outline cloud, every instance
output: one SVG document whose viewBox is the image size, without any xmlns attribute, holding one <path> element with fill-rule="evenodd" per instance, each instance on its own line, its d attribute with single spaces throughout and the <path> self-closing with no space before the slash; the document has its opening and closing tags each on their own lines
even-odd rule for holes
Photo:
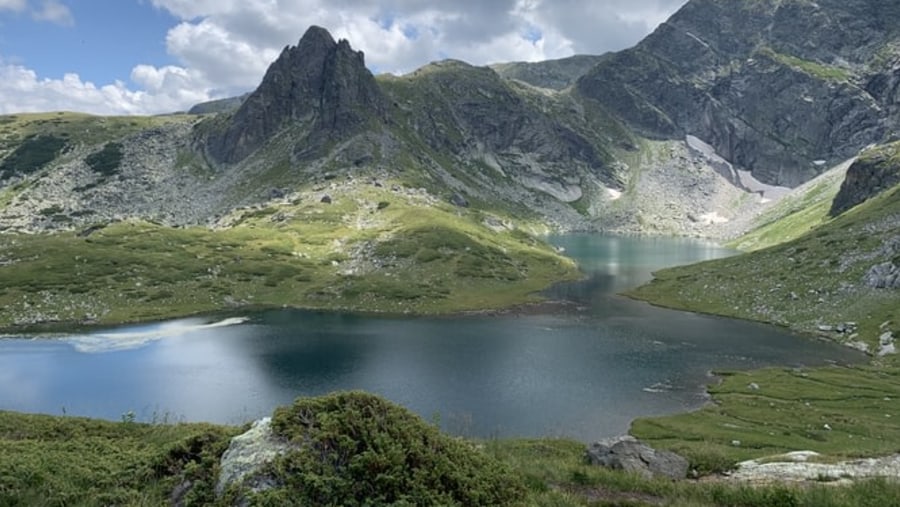
<svg viewBox="0 0 900 507">
<path fill-rule="evenodd" d="M 0 0 L 0 11 L 9 10 L 19 12 L 24 10 L 26 6 L 26 0 Z"/>
<path fill-rule="evenodd" d="M 41 4 L 40 8 L 36 9 L 32 12 L 32 17 L 36 20 L 41 21 L 45 21 L 65 26 L 73 26 L 75 23 L 74 16 L 67 6 L 56 0 L 44 0 Z"/>
<path fill-rule="evenodd" d="M 20 65 L 5 64 L 0 60 L 0 114 L 65 110 L 107 115 L 148 114 L 179 110 L 186 105 L 209 99 L 205 82 L 192 71 L 178 67 L 164 67 L 159 69 L 143 65 L 135 67 L 131 78 L 145 89 L 138 91 L 130 90 L 123 82 L 119 81 L 102 86 L 83 80 L 75 73 L 66 74 L 60 79 L 40 79 L 35 72 Z"/>
<path fill-rule="evenodd" d="M 599 53 L 632 46 L 687 0 L 458 0 L 449 3 L 432 0 L 149 0 L 152 5 L 175 16 L 179 22 L 168 31 L 164 44 L 177 65 L 158 67 L 136 63 L 130 78 L 140 88 L 132 91 L 120 82 L 97 87 L 73 74 L 58 80 L 37 79 L 28 69 L 8 65 L 0 68 L 0 74 L 10 75 L 27 84 L 35 97 L 7 95 L 15 83 L 0 83 L 0 110 L 16 103 L 70 110 L 88 107 L 91 112 L 154 113 L 185 109 L 197 101 L 239 94 L 257 86 L 267 67 L 286 45 L 295 45 L 307 27 L 314 24 L 328 28 L 336 38 L 347 38 L 355 48 L 365 51 L 367 65 L 377 72 L 406 73 L 436 59 L 457 58 L 478 65 L 507 61 L 532 61 L 563 57 L 576 53 Z M 71 14 L 59 0 L 45 0 L 41 12 L 58 23 L 71 18 Z M 23 9 L 24 0 L 0 0 L 0 9 Z M 60 6 L 69 14 L 50 14 Z M 64 102 L 70 92 L 72 103 Z"/>
</svg>

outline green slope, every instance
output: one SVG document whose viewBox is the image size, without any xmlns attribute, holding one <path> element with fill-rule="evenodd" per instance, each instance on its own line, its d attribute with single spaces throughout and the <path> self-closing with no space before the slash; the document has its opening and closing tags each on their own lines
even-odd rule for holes
<svg viewBox="0 0 900 507">
<path fill-rule="evenodd" d="M 488 309 L 533 301 L 535 292 L 558 280 L 577 277 L 576 266 L 543 242 L 518 229 L 508 220 L 473 210 L 460 210 L 442 202 L 423 203 L 424 197 L 367 184 L 333 193 L 330 205 L 311 198 L 296 202 L 234 212 L 234 227 L 216 230 L 200 227 L 175 228 L 137 221 L 114 223 L 93 232 L 5 236 L 0 251 L 0 327 L 20 327 L 34 324 L 115 323 L 163 318 L 250 306 L 288 306 L 396 313 L 430 313 Z"/>
<path fill-rule="evenodd" d="M 792 237 L 800 223 L 805 231 L 814 221 L 822 224 L 794 239 L 739 256 L 659 271 L 651 283 L 631 291 L 628 295 L 669 307 L 774 323 L 798 331 L 868 349 L 877 355 L 868 366 L 782 369 L 723 374 L 722 383 L 709 387 L 714 403 L 696 412 L 633 422 L 631 434 L 691 456 L 715 469 L 742 460 L 797 450 L 814 450 L 829 456 L 869 456 L 895 453 L 900 443 L 900 432 L 894 421 L 900 414 L 894 401 L 900 394 L 900 361 L 893 355 L 878 355 L 882 335 L 900 336 L 900 290 L 868 287 L 863 277 L 873 265 L 890 262 L 900 266 L 900 184 L 829 221 L 824 218 L 830 204 L 822 195 L 832 193 L 833 185 L 824 185 L 803 201 L 808 207 L 789 205 L 780 220 L 775 220 L 749 236 L 757 241 L 772 241 L 772 237 Z M 859 327 L 841 334 L 829 329 L 850 321 Z"/>
<path fill-rule="evenodd" d="M 874 347 L 884 321 L 892 321 L 894 331 L 900 330 L 900 295 L 896 290 L 867 287 L 863 282 L 864 275 L 875 264 L 898 260 L 893 244 L 900 235 L 900 185 L 792 241 L 740 256 L 660 271 L 651 283 L 631 291 L 629 295 L 669 307 L 774 323 L 803 332 L 816 332 L 819 325 L 832 325 L 849 321 L 859 323 L 859 339 Z"/>
</svg>

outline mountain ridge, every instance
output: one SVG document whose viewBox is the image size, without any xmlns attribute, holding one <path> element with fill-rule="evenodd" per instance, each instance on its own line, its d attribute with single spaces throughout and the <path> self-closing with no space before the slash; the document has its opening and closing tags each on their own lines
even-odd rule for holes
<svg viewBox="0 0 900 507">
<path fill-rule="evenodd" d="M 854 122 L 853 98 L 865 93 L 833 72 L 841 62 L 815 65 L 783 53 L 761 51 L 751 40 L 733 51 L 751 51 L 764 63 L 738 62 L 734 74 L 717 74 L 702 61 L 670 62 L 657 54 L 675 32 L 683 43 L 703 47 L 696 38 L 675 30 L 704 0 L 696 0 L 634 49 L 603 56 L 571 85 L 557 90 L 502 76 L 494 69 L 451 60 L 433 63 L 405 76 L 374 76 L 365 68 L 364 55 L 319 27 L 311 27 L 295 46 L 286 47 L 255 90 L 235 110 L 211 115 L 178 115 L 148 118 L 106 118 L 66 114 L 16 115 L 0 118 L 0 230 L 20 238 L 36 232 L 58 234 L 47 241 L 75 241 L 86 257 L 112 262 L 93 251 L 91 236 L 108 229 L 114 245 L 133 228 L 197 251 L 196 255 L 222 261 L 182 275 L 203 280 L 203 286 L 182 286 L 210 298 L 199 302 L 178 291 L 125 291 L 114 276 L 107 290 L 122 290 L 122 301 L 164 301 L 164 308 L 248 304 L 253 300 L 290 304 L 285 287 L 292 285 L 297 304 L 359 309 L 368 307 L 411 309 L 458 308 L 465 286 L 448 286 L 435 274 L 456 273 L 500 287 L 514 287 L 520 302 L 525 289 L 571 273 L 571 267 L 533 236 L 550 231 L 592 230 L 732 238 L 746 231 L 782 190 L 750 181 L 733 159 L 741 147 L 761 146 L 759 158 L 774 157 L 792 145 L 788 141 L 769 154 L 758 137 L 729 131 L 743 142 L 723 148 L 685 129 L 699 115 L 709 129 L 736 120 L 722 104 L 740 104 L 741 96 L 724 89 L 716 99 L 712 94 L 723 80 L 771 78 L 786 90 L 819 91 L 834 104 L 852 104 L 843 128 Z M 248 250 L 237 256 L 262 262 L 270 254 L 272 266 L 254 268 L 253 274 L 193 244 L 219 245 L 229 237 L 246 237 Z M 7 301 L 26 301 L 31 291 L 62 290 L 61 277 L 8 290 Z M 417 289 L 402 288 L 377 272 L 386 266 L 426 280 Z M 625 62 L 636 79 L 617 88 L 612 77 L 597 89 L 598 78 Z M 6 322 L 42 322 L 49 317 L 28 307 L 11 307 Z M 757 121 L 768 119 L 781 105 L 778 95 L 765 106 L 765 87 L 751 95 L 761 104 Z M 876 128 L 833 148 L 833 153 L 854 152 L 858 143 L 884 133 Z M 777 17 L 780 2 L 760 1 L 757 24 Z M 824 171 L 830 161 L 827 157 L 794 172 L 793 178 Z M 886 74 L 877 87 L 887 107 L 892 103 L 892 78 Z M 17 247 L 5 264 L 24 263 L 35 249 Z M 313 260 L 303 268 L 282 266 L 281 255 Z M 700 97 L 701 108 L 693 112 L 670 107 Z M 245 299 L 219 299 L 226 288 L 248 291 Z M 115 302 L 88 315 L 123 315 Z M 441 223 L 438 236 L 417 218 L 426 216 Z M 665 89 L 671 102 L 655 104 L 646 98 Z M 625 115 L 615 102 L 627 98 L 635 109 Z M 424 250 L 411 246 L 423 237 L 437 242 Z M 661 131 L 661 136 L 632 127 L 637 122 Z M 284 268 L 289 275 L 281 283 L 270 271 Z M 309 251 L 303 246 L 303 235 L 318 238 Z M 819 139 L 830 139 L 844 130 L 825 130 Z M 750 175 L 781 174 L 765 166 Z M 888 37 L 877 29 L 872 48 Z M 817 110 L 816 98 L 804 108 L 803 115 Z M 19 240 L 34 247 L 47 238 Z M 259 230 L 280 238 L 264 241 Z M 890 53 L 878 68 L 890 67 Z M 378 286 L 391 297 L 380 300 Z M 726 61 L 713 54 L 708 61 Z"/>
</svg>

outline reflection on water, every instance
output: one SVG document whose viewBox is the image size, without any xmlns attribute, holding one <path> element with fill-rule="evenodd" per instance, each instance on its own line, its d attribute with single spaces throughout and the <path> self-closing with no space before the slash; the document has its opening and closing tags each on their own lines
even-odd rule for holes
<svg viewBox="0 0 900 507">
<path fill-rule="evenodd" d="M 553 297 L 574 301 L 582 309 L 570 314 L 447 318 L 383 318 L 333 313 L 284 310 L 254 314 L 248 321 L 190 319 L 58 339 L 0 340 L 0 408 L 24 411 L 88 415 L 116 419 L 131 409 L 143 420 L 167 415 L 185 419 L 238 423 L 270 413 L 273 408 L 301 395 L 316 395 L 340 389 L 362 389 L 383 395 L 429 418 L 437 415 L 448 430 L 469 435 L 569 436 L 586 440 L 623 433 L 633 417 L 667 413 L 698 407 L 704 401 L 703 388 L 713 368 L 748 368 L 771 364 L 797 365 L 856 360 L 862 356 L 842 348 L 792 337 L 772 327 L 656 308 L 616 296 L 615 292 L 648 280 L 652 271 L 668 265 L 723 256 L 731 252 L 697 241 L 575 235 L 552 238 L 591 273 L 587 280 L 552 288 Z"/>
</svg>

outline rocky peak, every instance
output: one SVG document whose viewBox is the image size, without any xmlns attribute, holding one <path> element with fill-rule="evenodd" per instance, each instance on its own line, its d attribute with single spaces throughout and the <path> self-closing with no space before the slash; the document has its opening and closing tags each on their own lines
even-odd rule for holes
<svg viewBox="0 0 900 507">
<path fill-rule="evenodd" d="M 362 51 L 354 51 L 346 40 L 335 41 L 326 29 L 312 25 L 295 46 L 288 46 L 268 69 L 260 85 L 244 102 L 230 119 L 224 129 L 213 134 L 208 144 L 210 155 L 220 162 L 233 163 L 241 161 L 260 147 L 275 134 L 293 121 L 307 124 L 311 133 L 304 143 L 316 145 L 323 139 L 345 136 L 355 131 L 370 117 L 384 117 L 384 101 L 372 75 L 365 66 L 364 57 Z M 310 146 L 300 146 L 297 151 L 309 151 Z"/>
</svg>

